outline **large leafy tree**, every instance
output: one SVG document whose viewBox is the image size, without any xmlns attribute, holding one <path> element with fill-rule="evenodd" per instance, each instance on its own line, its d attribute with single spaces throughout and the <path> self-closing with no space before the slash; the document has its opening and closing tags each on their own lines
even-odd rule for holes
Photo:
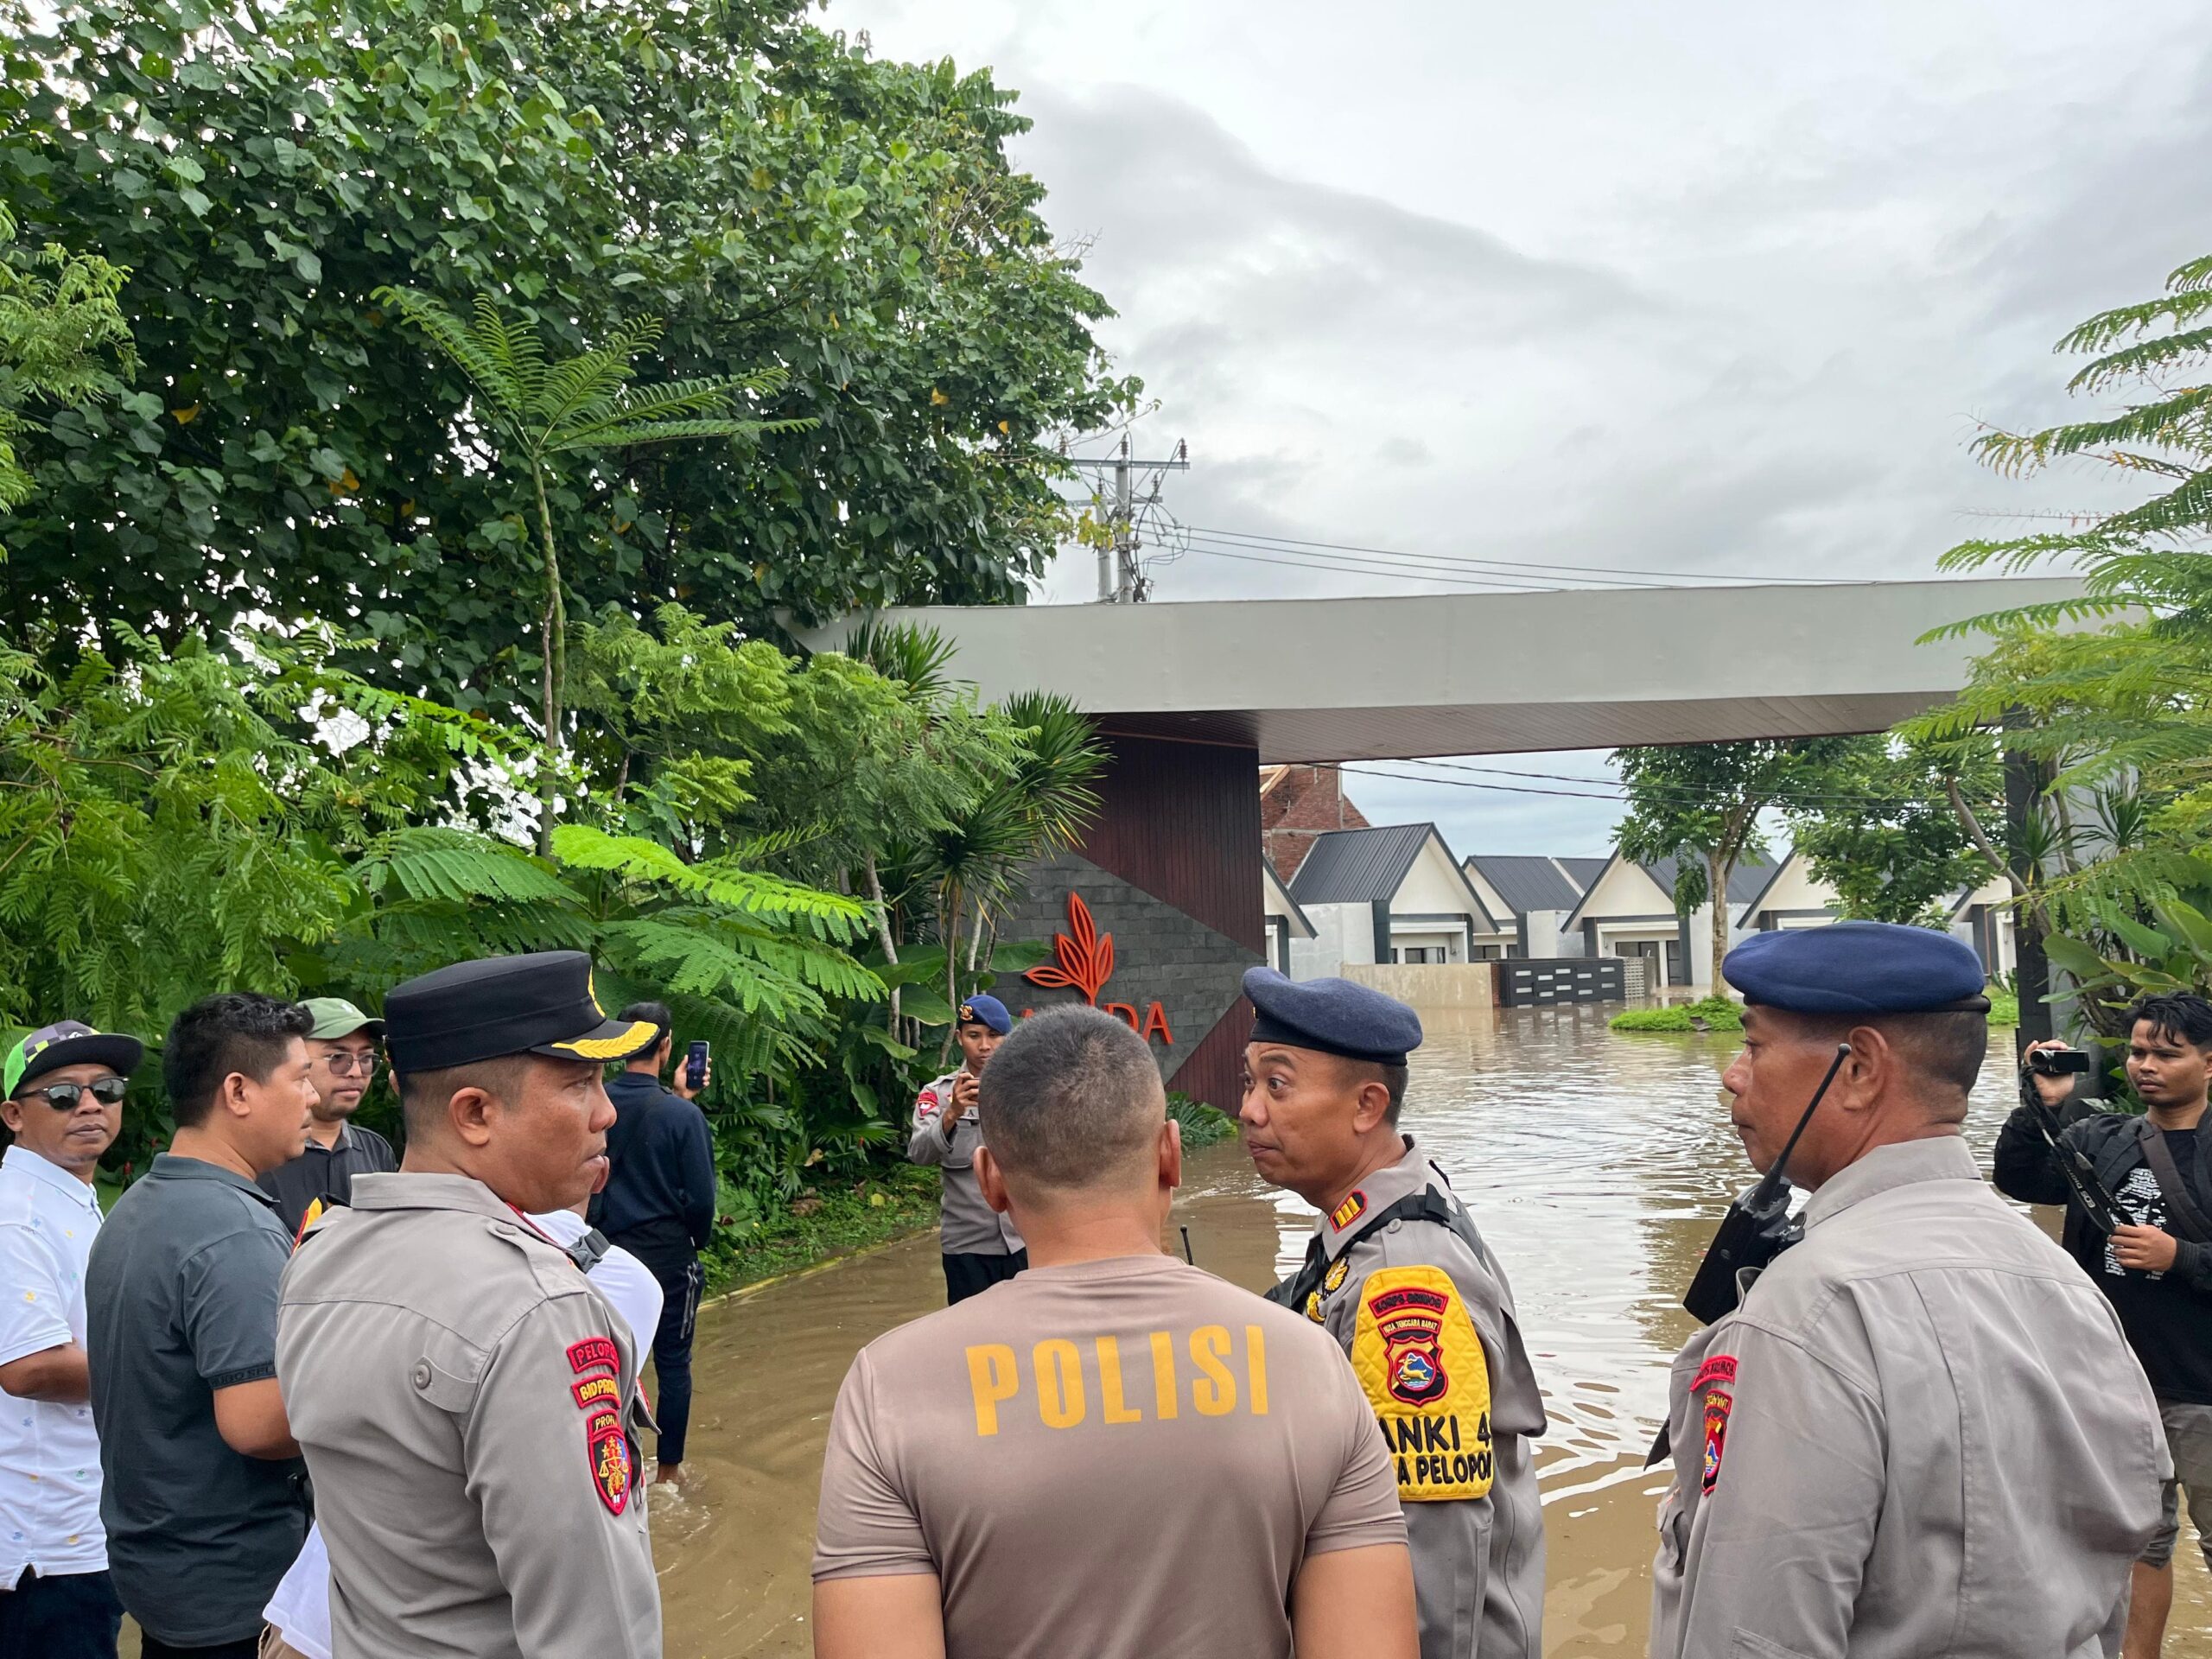
<svg viewBox="0 0 2212 1659">
<path fill-rule="evenodd" d="M 1907 924 L 1932 922 L 1947 900 L 2005 873 L 2003 779 L 1995 742 L 1987 734 L 1974 732 L 1948 743 L 1872 742 L 1853 747 L 1822 779 L 1823 792 L 1787 798 L 1780 803 L 1796 849 L 1815 877 L 1834 889 L 1844 917 Z"/>
<path fill-rule="evenodd" d="M 1711 900 L 1710 944 L 1715 990 L 1726 988 L 1721 965 L 1731 937 L 1727 887 L 1730 874 L 1745 855 L 1764 851 L 1761 817 L 1786 800 L 1827 792 L 1838 772 L 1871 739 L 1815 739 L 1784 741 L 1764 740 L 1618 750 L 1612 756 L 1627 791 L 1627 810 L 1615 831 L 1615 844 L 1626 857 L 1641 862 L 1671 857 L 1678 859 L 1675 902 L 1683 916 Z"/>
<path fill-rule="evenodd" d="M 184 0 L 0 0 L 9 74 L 0 92 L 0 195 L 33 241 L 99 253 L 134 272 L 120 297 L 143 365 L 126 397 L 55 419 L 20 447 L 40 491 L 10 533 L 20 594 L 58 652 L 114 618 L 172 641 L 247 613 L 325 617 L 367 639 L 360 673 L 465 707 L 530 704 L 542 690 L 543 595 L 529 481 L 488 467 L 460 411 L 472 390 L 464 374 L 409 342 L 379 289 L 408 288 L 460 308 L 491 292 L 565 355 L 648 313 L 665 320 L 657 366 L 638 389 L 781 366 L 788 380 L 752 415 L 814 423 L 747 444 L 635 450 L 547 493 L 571 613 L 672 597 L 763 634 L 783 610 L 810 617 L 884 601 L 1009 600 L 1050 553 L 1061 520 L 1054 435 L 1104 420 L 1133 391 L 1104 364 L 1090 332 L 1105 309 L 1039 216 L 1039 186 L 1010 167 L 1004 146 L 1026 124 L 987 75 L 880 61 L 805 22 L 797 0 L 616 0 L 588 7 L 508 0 L 303 0 L 275 10 Z"/>
</svg>

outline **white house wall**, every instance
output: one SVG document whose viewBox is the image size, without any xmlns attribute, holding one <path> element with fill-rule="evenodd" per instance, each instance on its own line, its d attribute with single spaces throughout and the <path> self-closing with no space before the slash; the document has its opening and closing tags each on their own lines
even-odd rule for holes
<svg viewBox="0 0 2212 1659">
<path fill-rule="evenodd" d="M 1290 977 L 1297 981 L 1340 976 L 1345 964 L 1374 963 L 1374 911 L 1369 904 L 1319 904 L 1301 906 L 1315 931 L 1312 940 L 1295 938 L 1289 940 Z"/>
</svg>

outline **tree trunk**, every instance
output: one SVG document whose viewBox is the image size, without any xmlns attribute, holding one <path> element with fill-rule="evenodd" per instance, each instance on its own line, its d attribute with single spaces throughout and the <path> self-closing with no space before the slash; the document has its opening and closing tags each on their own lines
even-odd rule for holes
<svg viewBox="0 0 2212 1659">
<path fill-rule="evenodd" d="M 1730 933 L 1727 884 L 1733 862 L 1717 849 L 1707 855 L 1709 903 L 1712 908 L 1710 933 L 1712 995 L 1726 995 L 1729 988 L 1721 966 L 1727 950 Z"/>
<path fill-rule="evenodd" d="M 562 750 L 560 702 L 563 690 L 560 660 L 565 646 L 564 611 L 561 594 L 561 578 L 542 470 L 533 460 L 532 474 L 538 510 L 547 585 L 545 605 L 542 620 L 542 717 L 547 757 L 539 790 L 541 813 L 538 839 L 539 855 L 550 858 L 556 808 L 556 778 Z"/>
<path fill-rule="evenodd" d="M 880 943 L 884 950 L 887 964 L 895 967 L 899 962 L 895 940 L 890 923 L 889 910 L 886 901 L 875 853 L 871 849 L 867 855 L 865 868 L 869 893 L 875 906 Z M 888 1010 L 888 1030 L 894 1039 L 899 1039 L 900 987 L 895 984 L 891 987 Z"/>
</svg>

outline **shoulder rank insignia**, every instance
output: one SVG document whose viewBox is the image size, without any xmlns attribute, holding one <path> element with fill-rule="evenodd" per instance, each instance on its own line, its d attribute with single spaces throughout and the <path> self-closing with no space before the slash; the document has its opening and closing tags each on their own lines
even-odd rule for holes
<svg viewBox="0 0 2212 1659">
<path fill-rule="evenodd" d="M 1355 1190 L 1332 1212 L 1330 1219 L 1333 1227 L 1340 1231 L 1349 1227 L 1364 1211 L 1368 1205 L 1363 1191 Z"/>
<path fill-rule="evenodd" d="M 1383 1268 L 1366 1276 L 1361 1289 L 1351 1356 L 1355 1373 L 1380 1422 L 1395 1465 L 1402 1502 L 1475 1499 L 1489 1493 L 1494 1478 L 1491 1395 L 1486 1359 L 1459 1292 L 1446 1271 L 1433 1265 Z"/>
<path fill-rule="evenodd" d="M 1347 1277 L 1349 1267 L 1348 1257 L 1339 1257 L 1329 1268 L 1323 1283 L 1325 1292 L 1332 1293 L 1340 1287 Z"/>
<path fill-rule="evenodd" d="M 1713 1492 L 1723 1459 L 1728 1420 L 1732 1409 L 1732 1395 L 1738 1368 L 1734 1357 L 1713 1354 L 1705 1360 L 1694 1382 L 1692 1395 L 1700 1398 L 1702 1432 L 1701 1493 L 1708 1497 Z"/>
<path fill-rule="evenodd" d="M 632 1475 L 632 1454 L 617 1412 L 600 1409 L 590 1415 L 586 1428 L 588 1464 L 598 1497 L 610 1513 L 618 1516 L 624 1512 L 631 1490 Z"/>
</svg>

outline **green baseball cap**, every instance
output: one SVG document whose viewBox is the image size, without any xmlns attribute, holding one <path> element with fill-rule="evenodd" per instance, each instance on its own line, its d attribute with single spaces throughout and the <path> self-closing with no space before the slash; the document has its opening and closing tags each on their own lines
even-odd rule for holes
<svg viewBox="0 0 2212 1659">
<path fill-rule="evenodd" d="M 316 1039 L 333 1039 L 360 1032 L 373 1039 L 381 1039 L 385 1028 L 384 1020 L 372 1018 L 350 1001 L 338 997 L 315 997 L 303 1000 L 300 1004 L 315 1021 L 308 1035 Z"/>
<path fill-rule="evenodd" d="M 137 1039 L 120 1034 L 103 1033 L 77 1020 L 64 1020 L 32 1031 L 9 1050 L 0 1070 L 0 1098 L 12 1098 L 24 1084 L 60 1067 L 82 1064 L 104 1065 L 127 1077 L 143 1059 L 143 1046 Z"/>
</svg>

